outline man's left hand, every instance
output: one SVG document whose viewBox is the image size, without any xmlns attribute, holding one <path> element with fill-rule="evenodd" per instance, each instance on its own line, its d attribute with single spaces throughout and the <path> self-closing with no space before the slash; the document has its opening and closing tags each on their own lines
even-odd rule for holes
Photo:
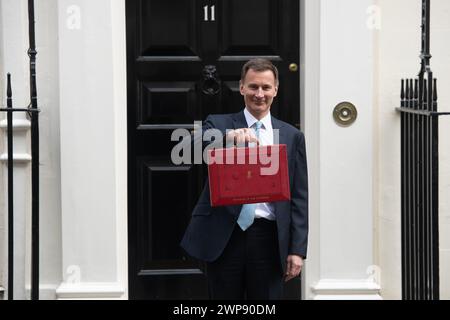
<svg viewBox="0 0 450 320">
<path fill-rule="evenodd" d="M 296 277 L 299 275 L 302 269 L 304 262 L 302 257 L 297 255 L 289 255 L 287 258 L 287 262 L 285 276 L 285 282 L 287 282 Z"/>
</svg>

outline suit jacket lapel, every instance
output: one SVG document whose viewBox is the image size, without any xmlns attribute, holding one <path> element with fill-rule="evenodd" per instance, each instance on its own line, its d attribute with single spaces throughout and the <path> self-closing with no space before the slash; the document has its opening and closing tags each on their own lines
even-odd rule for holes
<svg viewBox="0 0 450 320">
<path fill-rule="evenodd" d="M 277 119 L 273 117 L 272 118 L 272 125 L 274 132 L 274 144 L 287 144 L 287 141 L 285 133 L 283 129 L 283 123 Z M 279 202 L 275 202 L 273 208 L 274 206 L 274 213 L 277 218 L 277 214 L 279 203 Z M 277 142 L 277 131 L 278 133 L 279 140 Z"/>
<path fill-rule="evenodd" d="M 233 122 L 234 128 L 232 129 L 236 129 L 247 128 L 248 126 L 244 113 L 244 111 L 243 111 L 233 114 L 232 119 L 233 117 Z"/>
<path fill-rule="evenodd" d="M 286 136 L 284 133 L 283 126 L 282 122 L 272 116 L 272 124 L 273 130 L 278 130 L 279 138 L 279 139 L 277 142 L 276 135 L 276 131 L 274 131 L 274 144 L 287 144 Z"/>
</svg>

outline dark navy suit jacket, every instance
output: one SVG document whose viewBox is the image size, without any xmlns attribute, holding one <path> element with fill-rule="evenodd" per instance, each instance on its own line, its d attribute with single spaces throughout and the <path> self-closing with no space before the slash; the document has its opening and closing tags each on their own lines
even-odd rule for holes
<svg viewBox="0 0 450 320">
<path fill-rule="evenodd" d="M 308 232 L 308 188 L 307 165 L 304 135 L 296 128 L 284 122 L 272 117 L 272 125 L 274 130 L 279 128 L 279 144 L 287 144 L 287 150 L 291 195 L 291 201 L 275 202 L 274 206 L 278 232 L 279 248 L 282 270 L 285 270 L 287 255 L 296 254 L 306 258 L 307 254 Z M 209 184 L 207 181 L 196 206 L 192 213 L 192 217 L 182 240 L 181 245 L 188 254 L 198 259 L 208 262 L 213 262 L 221 255 L 229 240 L 234 229 L 241 210 L 242 205 L 215 207 L 210 206 L 210 197 Z M 214 128 L 220 130 L 225 136 L 226 130 L 244 128 L 248 127 L 243 111 L 235 114 L 217 115 L 210 115 L 203 124 L 203 131 Z M 207 145 L 203 141 L 203 147 Z"/>
</svg>

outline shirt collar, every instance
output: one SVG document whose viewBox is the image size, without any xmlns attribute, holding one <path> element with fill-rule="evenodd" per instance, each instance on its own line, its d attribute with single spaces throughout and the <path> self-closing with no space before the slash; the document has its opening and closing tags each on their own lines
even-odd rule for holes
<svg viewBox="0 0 450 320">
<path fill-rule="evenodd" d="M 248 127 L 251 128 L 258 120 L 245 108 L 244 111 L 244 113 Z M 272 127 L 271 115 L 270 110 L 269 113 L 262 119 L 258 121 L 260 121 L 263 123 L 263 128 L 266 130 L 270 130 Z"/>
</svg>

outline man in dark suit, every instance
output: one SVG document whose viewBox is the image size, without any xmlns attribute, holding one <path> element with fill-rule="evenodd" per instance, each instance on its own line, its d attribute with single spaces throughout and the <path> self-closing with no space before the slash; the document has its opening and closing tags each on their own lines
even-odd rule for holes
<svg viewBox="0 0 450 320">
<path fill-rule="evenodd" d="M 240 144 L 257 142 L 261 145 L 270 145 L 276 142 L 287 145 L 289 175 L 290 179 L 291 201 L 268 203 L 261 203 L 254 205 L 211 207 L 208 181 L 193 212 L 191 221 L 182 240 L 181 245 L 191 256 L 207 262 L 207 274 L 211 299 L 280 299 L 282 295 L 283 280 L 288 281 L 300 274 L 307 252 L 308 224 L 308 186 L 305 141 L 304 135 L 294 127 L 271 116 L 270 107 L 277 94 L 279 85 L 278 70 L 270 61 L 263 59 L 253 59 L 244 65 L 240 85 L 240 91 L 244 98 L 245 110 L 236 114 L 220 115 L 210 115 L 203 124 L 203 130 L 216 129 L 222 132 L 226 141 Z M 250 222 L 244 223 L 244 216 L 250 213 L 251 217 Z M 279 131 L 279 141 L 275 140 Z"/>
</svg>

